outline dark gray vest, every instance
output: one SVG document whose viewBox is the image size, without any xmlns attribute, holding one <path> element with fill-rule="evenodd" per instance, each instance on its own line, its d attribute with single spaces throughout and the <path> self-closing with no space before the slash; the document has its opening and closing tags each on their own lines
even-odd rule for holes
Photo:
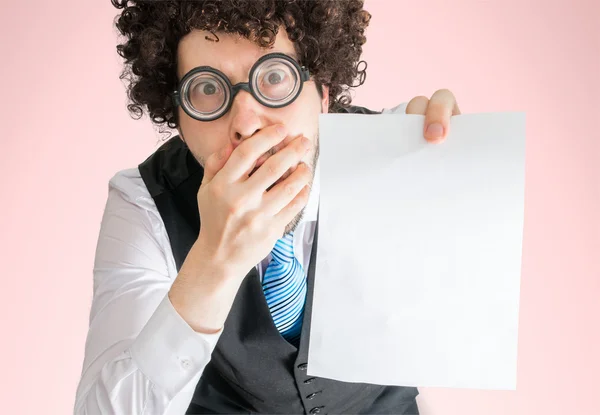
<svg viewBox="0 0 600 415">
<path fill-rule="evenodd" d="M 416 399 L 418 392 L 415 387 L 395 387 L 358 383 L 350 383 L 308 376 L 306 372 L 318 235 L 318 220 L 308 270 L 308 287 L 300 345 L 298 349 L 286 341 L 275 327 L 263 293 L 258 271 L 253 267 L 243 280 L 225 324 L 223 332 L 195 390 L 187 414 L 226 413 L 231 414 L 269 413 L 274 414 L 322 414 L 331 413 L 356 414 L 418 414 Z M 201 230 L 196 196 L 203 177 L 203 169 L 180 138 L 176 136 L 166 142 L 139 166 L 139 170 L 163 220 L 169 237 L 178 271 Z M 343 112 L 371 114 L 375 112 L 359 107 L 351 107 Z M 355 361 L 347 361 L 348 366 L 360 364 L 360 358 Z M 377 351 L 377 344 L 373 344 L 373 352 Z"/>
</svg>

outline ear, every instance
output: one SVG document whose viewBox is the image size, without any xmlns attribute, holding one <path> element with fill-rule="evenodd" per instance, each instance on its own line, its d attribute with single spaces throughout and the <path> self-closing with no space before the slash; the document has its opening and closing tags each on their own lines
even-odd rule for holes
<svg viewBox="0 0 600 415">
<path fill-rule="evenodd" d="M 322 87 L 323 94 L 323 98 L 321 99 L 322 113 L 328 113 L 329 107 L 329 87 L 324 85 Z"/>
</svg>

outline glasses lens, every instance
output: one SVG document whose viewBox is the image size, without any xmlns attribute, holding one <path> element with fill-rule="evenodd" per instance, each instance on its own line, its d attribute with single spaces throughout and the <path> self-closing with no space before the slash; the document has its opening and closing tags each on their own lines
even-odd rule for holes
<svg viewBox="0 0 600 415">
<path fill-rule="evenodd" d="M 220 111 L 225 105 L 229 95 L 229 91 L 223 80 L 215 74 L 210 72 L 199 72 L 188 84 L 186 96 L 187 104 L 200 116 L 210 117 Z"/>
<path fill-rule="evenodd" d="M 253 78 L 254 88 L 261 97 L 270 104 L 280 106 L 286 105 L 290 101 L 294 99 L 300 88 L 300 75 L 294 65 L 290 61 L 277 57 L 267 60 L 258 67 L 254 74 Z"/>
</svg>

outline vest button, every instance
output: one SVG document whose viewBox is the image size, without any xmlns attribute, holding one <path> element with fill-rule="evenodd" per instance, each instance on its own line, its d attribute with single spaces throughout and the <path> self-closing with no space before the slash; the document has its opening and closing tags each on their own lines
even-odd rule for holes
<svg viewBox="0 0 600 415">
<path fill-rule="evenodd" d="M 316 380 L 316 379 L 317 378 L 313 377 L 311 378 L 310 378 L 304 381 L 303 383 L 306 384 L 310 384 Z"/>
<path fill-rule="evenodd" d="M 318 391 L 313 393 L 312 393 L 306 396 L 306 398 L 310 400 L 311 399 L 312 399 L 317 395 L 323 391 Z"/>
<path fill-rule="evenodd" d="M 304 364 L 301 364 L 297 366 L 298 368 L 298 369 L 302 370 L 306 370 L 307 368 L 307 363 L 302 363 Z"/>
<path fill-rule="evenodd" d="M 322 408 L 324 408 L 324 406 L 319 406 L 321 407 L 316 407 L 311 409 L 310 412 L 311 415 L 314 415 L 320 413 Z"/>
</svg>

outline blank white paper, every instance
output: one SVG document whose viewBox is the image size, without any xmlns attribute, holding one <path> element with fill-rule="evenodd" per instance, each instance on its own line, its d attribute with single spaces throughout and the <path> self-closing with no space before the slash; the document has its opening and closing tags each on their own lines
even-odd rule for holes
<svg viewBox="0 0 600 415">
<path fill-rule="evenodd" d="M 307 371 L 309 375 L 345 381 L 390 385 L 514 390 L 516 386 L 517 342 L 524 199 L 525 141 L 525 113 L 460 114 L 451 118 L 449 135 L 443 143 L 433 145 L 423 138 L 424 115 L 386 115 L 325 114 L 320 116 L 320 211 L 316 269 Z"/>
</svg>

